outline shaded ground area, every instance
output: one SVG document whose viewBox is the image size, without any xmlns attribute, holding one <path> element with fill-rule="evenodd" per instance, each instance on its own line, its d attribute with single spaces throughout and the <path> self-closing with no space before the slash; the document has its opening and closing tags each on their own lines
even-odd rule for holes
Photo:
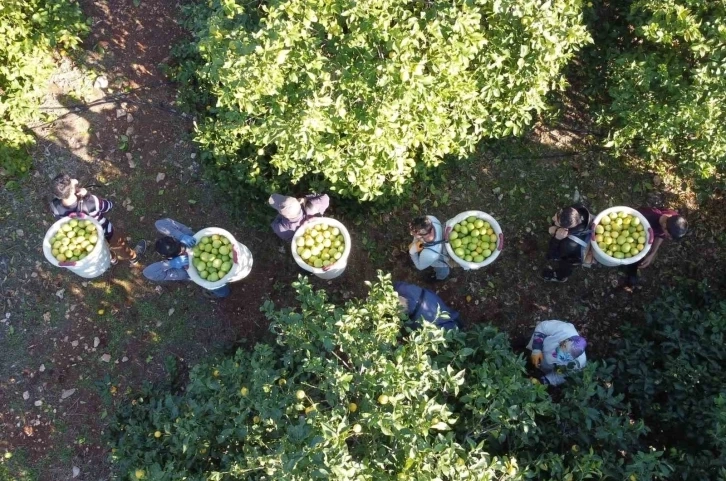
<svg viewBox="0 0 726 481">
<path fill-rule="evenodd" d="M 144 383 L 161 381 L 169 365 L 189 366 L 205 356 L 217 354 L 268 336 L 267 322 L 258 309 L 267 298 L 281 305 L 293 304 L 291 284 L 299 272 L 286 247 L 268 229 L 252 227 L 225 210 L 225 198 L 203 180 L 190 134 L 194 120 L 174 110 L 175 90 L 162 76 L 160 66 L 183 33 L 175 22 L 177 7 L 161 0 L 83 1 L 84 9 L 94 22 L 82 59 L 64 61 L 50 86 L 45 107 L 64 118 L 35 129 L 39 139 L 35 173 L 15 191 L 2 190 L 0 275 L 3 309 L 0 318 L 0 451 L 13 453 L 11 468 L 21 480 L 23 468 L 30 468 L 27 479 L 70 479 L 77 467 L 79 479 L 107 479 L 111 473 L 102 433 L 115 408 Z M 424 274 L 415 271 L 407 255 L 407 223 L 413 216 L 428 213 L 444 220 L 473 207 L 491 213 L 505 229 L 505 249 L 499 260 L 482 271 L 455 270 L 447 282 L 428 286 L 461 312 L 466 326 L 489 321 L 514 336 L 527 335 L 539 320 L 554 318 L 572 321 L 590 341 L 592 353 L 603 355 L 622 322 L 640 322 L 644 305 L 658 295 L 662 286 L 684 279 L 696 282 L 708 278 L 715 289 L 724 289 L 723 267 L 726 238 L 718 215 L 726 206 L 722 190 L 698 199 L 685 181 L 667 171 L 649 172 L 634 160 L 615 161 L 591 149 L 595 140 L 584 134 L 538 126 L 526 139 L 484 144 L 474 159 L 439 170 L 433 183 L 418 185 L 414 203 L 394 210 L 347 217 L 334 204 L 329 214 L 347 224 L 354 244 L 346 275 L 334 281 L 313 280 L 337 301 L 366 295 L 364 281 L 375 279 L 377 269 L 392 273 L 394 279 L 423 284 Z M 249 247 L 255 257 L 251 277 L 234 285 L 232 297 L 220 302 L 208 301 L 194 284 L 154 285 L 144 281 L 139 269 L 121 263 L 101 278 L 87 281 L 48 265 L 42 257 L 41 239 L 53 220 L 47 209 L 49 179 L 62 169 L 76 176 L 96 194 L 115 200 L 110 217 L 119 231 L 133 239 L 156 239 L 153 221 L 168 215 L 197 229 L 213 225 L 223 226 Z M 587 201 L 593 213 L 612 205 L 666 205 L 684 210 L 694 228 L 684 242 L 664 246 L 654 266 L 644 272 L 642 288 L 631 295 L 618 288 L 621 279 L 617 270 L 604 268 L 577 271 L 566 285 L 551 285 L 540 281 L 548 220 L 555 210 L 572 202 L 575 196 Z M 143 262 L 157 260 L 150 252 Z"/>
</svg>

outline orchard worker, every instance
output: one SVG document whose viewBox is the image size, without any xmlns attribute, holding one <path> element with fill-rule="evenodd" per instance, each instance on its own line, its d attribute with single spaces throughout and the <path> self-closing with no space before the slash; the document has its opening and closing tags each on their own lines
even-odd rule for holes
<svg viewBox="0 0 726 481">
<path fill-rule="evenodd" d="M 687 220 L 676 211 L 669 209 L 661 209 L 646 207 L 641 207 L 636 210 L 644 216 L 649 223 L 652 229 L 654 237 L 653 244 L 649 252 L 641 261 L 626 266 L 626 270 L 628 277 L 628 287 L 632 288 L 637 285 L 638 279 L 638 271 L 647 267 L 652 264 L 663 241 L 667 239 L 678 241 L 684 237 L 688 230 L 688 225 Z"/>
<path fill-rule="evenodd" d="M 538 379 L 542 384 L 558 386 L 565 381 L 567 371 L 582 369 L 586 363 L 586 357 L 585 350 L 587 343 L 583 337 L 579 336 L 574 326 L 570 323 L 557 320 L 549 320 L 538 323 L 527 347 L 531 352 L 530 358 L 533 365 L 545 374 Z"/>
<path fill-rule="evenodd" d="M 409 225 L 410 232 L 413 237 L 413 240 L 409 247 L 409 253 L 412 260 L 417 269 L 422 270 L 432 267 L 434 270 L 434 274 L 429 281 L 433 282 L 445 280 L 450 273 L 449 259 L 444 246 L 445 238 L 445 231 L 444 227 L 436 217 L 428 215 L 426 216 L 416 217 Z"/>
<path fill-rule="evenodd" d="M 150 265 L 144 269 L 143 274 L 146 278 L 154 282 L 175 281 L 186 281 L 191 280 L 187 271 L 189 264 L 189 258 L 186 250 L 197 244 L 192 231 L 188 226 L 168 218 L 156 221 L 155 225 L 157 230 L 165 236 L 155 242 L 156 251 L 166 259 Z M 205 297 L 212 298 L 224 298 L 230 295 L 231 290 L 228 284 L 214 290 L 204 290 Z M 251 266 L 251 260 L 248 268 L 241 270 L 239 274 L 234 276 L 229 282 L 240 280 L 249 274 Z"/>
<path fill-rule="evenodd" d="M 421 320 L 432 323 L 441 328 L 446 329 L 458 328 L 459 313 L 447 306 L 439 296 L 431 291 L 409 283 L 399 281 L 394 283 L 394 290 L 399 294 L 399 301 L 404 311 L 412 322 L 414 327 L 419 327 Z"/>
<path fill-rule="evenodd" d="M 560 210 L 552 218 L 552 225 L 549 229 L 550 238 L 547 256 L 547 260 L 555 263 L 555 268 L 547 268 L 543 270 L 542 276 L 545 281 L 563 283 L 567 281 L 575 266 L 580 265 L 590 266 L 594 262 L 590 247 L 590 237 L 592 232 L 589 228 L 592 216 L 588 209 L 581 205 L 575 205 Z"/>
<path fill-rule="evenodd" d="M 298 198 L 276 194 L 272 194 L 268 200 L 268 204 L 278 211 L 278 215 L 271 224 L 272 229 L 278 237 L 286 241 L 292 240 L 296 230 L 308 220 L 315 216 L 322 216 L 329 206 L 330 201 L 328 195 L 324 194 L 311 194 L 302 198 Z"/>
<path fill-rule="evenodd" d="M 49 206 L 56 220 L 82 213 L 94 219 L 99 222 L 104 232 L 104 236 L 111 250 L 111 265 L 117 264 L 119 254 L 130 261 L 131 266 L 137 265 L 140 257 L 147 251 L 147 240 L 140 240 L 134 249 L 128 248 L 124 234 L 114 229 L 113 225 L 104 215 L 113 208 L 113 203 L 109 200 L 90 194 L 85 188 L 79 188 L 77 179 L 71 178 L 67 173 L 61 173 L 51 180 L 51 190 L 54 197 Z"/>
</svg>

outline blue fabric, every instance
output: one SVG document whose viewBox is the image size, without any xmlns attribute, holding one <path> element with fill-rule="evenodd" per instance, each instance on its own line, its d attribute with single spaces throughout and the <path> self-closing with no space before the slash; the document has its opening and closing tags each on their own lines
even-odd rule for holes
<svg viewBox="0 0 726 481">
<path fill-rule="evenodd" d="M 447 265 L 441 265 L 443 266 L 438 266 L 434 267 L 434 269 L 435 275 L 437 280 L 444 280 L 449 276 L 450 272 L 450 267 Z"/>
<path fill-rule="evenodd" d="M 186 255 L 181 255 L 170 260 L 169 263 L 170 267 L 174 269 L 179 269 L 189 265 L 189 257 Z"/>
<path fill-rule="evenodd" d="M 225 284 L 225 285 L 217 289 L 213 290 L 209 290 L 209 292 L 219 298 L 224 298 L 230 295 L 231 291 L 231 290 L 228 284 Z"/>
<path fill-rule="evenodd" d="M 172 268 L 168 259 L 164 261 L 156 262 L 146 267 L 143 271 L 143 275 L 148 279 L 155 282 L 170 281 L 184 281 L 189 280 L 189 276 L 186 270 L 182 268 Z"/>
<path fill-rule="evenodd" d="M 196 245 L 196 240 L 193 236 L 187 235 L 183 235 L 180 240 L 180 243 L 187 247 L 192 247 Z"/>
<path fill-rule="evenodd" d="M 432 322 L 439 327 L 446 329 L 458 328 L 459 313 L 448 307 L 438 295 L 431 291 L 412 284 L 398 281 L 394 283 L 394 289 L 401 297 L 405 298 L 408 304 L 408 314 L 410 319 L 416 323 L 422 319 L 428 322 Z M 448 313 L 448 319 L 437 316 L 441 313 Z"/>
</svg>

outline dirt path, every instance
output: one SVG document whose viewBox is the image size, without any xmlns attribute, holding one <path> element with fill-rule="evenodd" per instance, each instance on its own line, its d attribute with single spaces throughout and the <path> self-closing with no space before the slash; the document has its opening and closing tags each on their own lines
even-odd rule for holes
<svg viewBox="0 0 726 481">
<path fill-rule="evenodd" d="M 171 47 L 182 39 L 183 31 L 177 24 L 178 5 L 160 0 L 124 1 L 81 1 L 85 14 L 92 19 L 92 30 L 78 61 L 64 60 L 49 86 L 44 107 L 61 117 L 58 121 L 35 128 L 39 143 L 35 155 L 35 173 L 14 192 L 3 191 L 3 242 L 0 261 L 4 310 L 0 364 L 0 452 L 10 452 L 16 476 L 28 467 L 30 479 L 70 479 L 77 467 L 80 479 L 106 479 L 110 473 L 103 431 L 115 408 L 145 381 L 159 381 L 172 360 L 179 365 L 193 364 L 198 358 L 234 346 L 241 338 L 260 339 L 268 328 L 259 310 L 260 300 L 273 290 L 274 279 L 259 279 L 252 284 L 236 287 L 236 303 L 221 309 L 220 304 L 202 298 L 200 288 L 186 284 L 157 286 L 144 282 L 139 269 L 121 263 L 104 276 L 89 282 L 49 266 L 42 257 L 39 240 L 53 220 L 47 210 L 48 180 L 62 170 L 78 178 L 96 194 L 115 201 L 110 216 L 117 230 L 134 239 L 156 239 L 153 221 L 169 215 L 197 229 L 212 224 L 226 225 L 255 252 L 264 241 L 257 232 L 232 228 L 235 224 L 202 180 L 194 146 L 189 139 L 194 120 L 173 108 L 177 90 L 163 76 L 161 64 L 168 61 Z M 145 261 L 157 260 L 150 251 Z M 254 263 L 266 262 L 263 254 Z"/>
<path fill-rule="evenodd" d="M 77 467 L 79 480 L 106 479 L 111 475 L 103 433 L 115 410 L 145 383 L 163 381 L 166 368 L 191 366 L 200 358 L 267 336 L 267 323 L 258 309 L 266 298 L 287 306 L 292 304 L 290 283 L 299 272 L 283 244 L 268 231 L 250 227 L 224 210 L 224 198 L 202 179 L 196 151 L 190 139 L 193 120 L 174 111 L 175 87 L 164 78 L 160 65 L 168 59 L 170 48 L 185 35 L 176 22 L 179 6 L 160 0 L 81 1 L 93 24 L 81 62 L 64 61 L 50 86 L 45 106 L 66 117 L 36 129 L 39 138 L 34 175 L 21 183 L 21 189 L 1 192 L 0 283 L 3 301 L 0 335 L 0 452 L 11 452 L 16 476 L 24 466 L 40 480 L 70 479 Z M 651 183 L 652 173 L 596 157 L 531 159 L 514 151 L 498 151 L 449 171 L 450 178 L 433 186 L 418 186 L 423 193 L 415 206 L 345 220 L 355 244 L 345 276 L 334 283 L 313 278 L 314 284 L 327 289 L 334 301 L 365 295 L 365 280 L 374 280 L 377 268 L 392 273 L 393 279 L 421 283 L 424 276 L 413 270 L 406 249 L 406 224 L 414 214 L 431 213 L 443 220 L 479 205 L 499 219 L 507 233 L 505 254 L 489 269 L 476 272 L 454 271 L 449 282 L 430 286 L 462 313 L 467 325 L 489 321 L 513 335 L 527 334 L 538 319 L 555 318 L 572 320 L 592 341 L 594 352 L 607 352 L 607 341 L 624 321 L 641 319 L 643 306 L 678 275 L 695 279 L 710 277 L 719 288 L 725 285 L 717 266 L 724 261 L 723 234 L 715 214 L 724 208 L 723 192 L 700 205 L 689 195 L 680 196 L 669 190 L 677 181 L 637 191 L 633 187 Z M 86 282 L 45 263 L 39 241 L 52 221 L 47 209 L 47 181 L 63 169 L 116 203 L 110 217 L 117 228 L 133 239 L 156 239 L 153 221 L 166 215 L 196 228 L 217 224 L 233 232 L 255 255 L 251 278 L 233 286 L 233 295 L 222 302 L 208 301 L 195 284 L 154 285 L 144 281 L 139 269 L 120 264 L 103 277 Z M 636 205 L 653 202 L 689 208 L 695 224 L 693 238 L 664 252 L 645 278 L 643 290 L 636 297 L 617 290 L 618 272 L 605 269 L 578 272 L 567 285 L 546 285 L 539 278 L 546 238 L 542 233 L 555 205 L 567 203 L 576 187 L 600 208 L 612 202 Z M 560 148 L 535 133 L 530 144 Z M 144 263 L 158 260 L 149 252 Z"/>
</svg>

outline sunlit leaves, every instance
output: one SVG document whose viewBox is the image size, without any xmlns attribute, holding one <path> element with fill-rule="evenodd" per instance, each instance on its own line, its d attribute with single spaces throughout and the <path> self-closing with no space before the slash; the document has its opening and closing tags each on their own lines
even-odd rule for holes
<svg viewBox="0 0 726 481">
<path fill-rule="evenodd" d="M 459 157 L 468 155 L 480 139 L 517 135 L 532 121 L 533 113 L 546 108 L 544 97 L 561 78 L 560 72 L 575 50 L 590 39 L 581 23 L 580 1 L 556 0 L 543 7 L 538 0 L 517 0 L 501 4 L 483 0 L 468 2 L 372 0 L 368 2 L 288 0 L 240 11 L 230 21 L 227 8 L 220 5 L 204 24 L 197 24 L 196 39 L 203 62 L 197 69 L 198 78 L 211 87 L 216 98 L 215 115 L 199 127 L 198 141 L 228 167 L 242 162 L 238 183 L 259 182 L 250 172 L 262 163 L 269 188 L 274 188 L 276 171 L 294 183 L 310 175 L 342 194 L 371 200 L 382 194 L 402 192 L 416 165 L 436 166 L 448 155 Z M 247 144 L 270 150 L 269 158 L 261 159 L 240 151 Z"/>
<path fill-rule="evenodd" d="M 30 120 L 36 119 L 45 81 L 49 77 L 53 64 L 52 54 L 54 49 L 69 49 L 79 45 L 79 36 L 88 30 L 78 4 L 68 0 L 3 0 L 0 10 L 0 173 L 7 175 L 21 174 L 29 170 L 31 160 L 26 150 L 34 138 L 24 128 Z"/>
</svg>

